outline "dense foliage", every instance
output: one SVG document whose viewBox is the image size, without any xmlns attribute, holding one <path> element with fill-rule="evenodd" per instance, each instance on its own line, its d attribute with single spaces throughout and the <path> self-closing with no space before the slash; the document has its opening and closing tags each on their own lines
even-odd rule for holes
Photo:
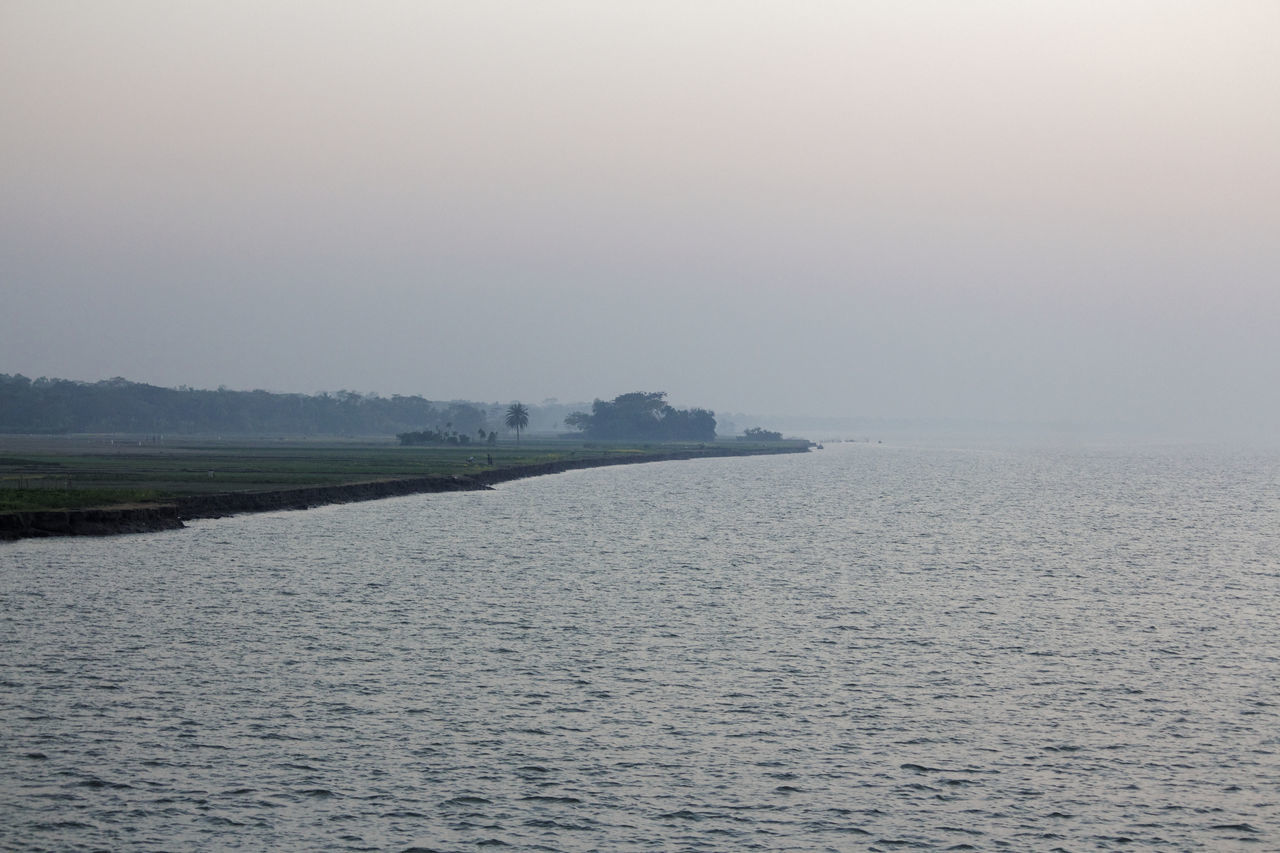
<svg viewBox="0 0 1280 853">
<path fill-rule="evenodd" d="M 397 434 L 397 438 L 402 446 L 435 445 L 454 445 L 463 446 L 472 444 L 474 439 L 468 434 L 450 430 L 428 430 L 410 431 Z M 478 441 L 485 442 L 490 446 L 494 446 L 497 441 L 497 431 L 487 432 L 482 428 L 477 430 Z"/>
<path fill-rule="evenodd" d="M 701 408 L 677 409 L 665 402 L 666 392 L 635 392 L 621 395 L 610 402 L 595 399 L 591 413 L 575 412 L 564 419 L 566 424 L 581 431 L 587 438 L 598 439 L 711 441 L 715 439 L 716 422 L 714 412 Z"/>
<path fill-rule="evenodd" d="M 760 427 L 752 427 L 745 430 L 740 439 L 751 441 L 781 441 L 783 436 L 781 432 L 767 430 Z"/>
<path fill-rule="evenodd" d="M 93 383 L 0 374 L 0 433 L 112 433 L 286 435 L 384 435 L 425 428 L 477 436 L 479 429 L 489 429 L 488 414 L 481 406 L 466 402 L 434 403 L 419 396 L 394 396 L 389 398 L 346 391 L 310 395 L 228 390 L 169 389 L 117 378 Z"/>
</svg>

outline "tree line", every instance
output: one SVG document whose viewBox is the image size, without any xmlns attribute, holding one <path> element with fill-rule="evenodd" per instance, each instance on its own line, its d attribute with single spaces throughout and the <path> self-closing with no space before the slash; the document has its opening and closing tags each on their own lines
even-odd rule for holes
<svg viewBox="0 0 1280 853">
<path fill-rule="evenodd" d="M 345 390 L 311 395 L 262 391 L 203 390 L 187 387 L 167 388 L 115 378 L 92 383 L 0 374 L 0 433 L 56 434 L 77 433 L 191 434 L 326 436 L 396 435 L 403 444 L 493 444 L 502 425 L 515 432 L 517 443 L 536 417 L 541 419 L 538 429 L 550 431 L 565 408 L 557 404 L 543 410 L 517 402 L 506 406 L 462 401 L 434 402 L 418 396 L 363 394 Z M 704 408 L 677 409 L 666 402 L 666 392 L 634 392 L 616 396 L 612 401 L 594 400 L 590 412 L 573 411 L 562 422 L 585 438 L 594 440 L 715 441 L 716 414 Z M 779 440 L 779 434 L 753 427 L 745 437 L 755 440 Z"/>
<path fill-rule="evenodd" d="M 272 393 L 265 391 L 201 390 L 187 387 L 165 388 L 118 378 L 91 383 L 0 374 L 0 432 L 42 434 L 88 433 L 282 435 L 385 435 L 427 428 L 471 436 L 490 428 L 490 413 L 485 405 L 466 402 L 432 402 L 420 396 L 381 396 L 342 391 L 312 395 Z"/>
</svg>

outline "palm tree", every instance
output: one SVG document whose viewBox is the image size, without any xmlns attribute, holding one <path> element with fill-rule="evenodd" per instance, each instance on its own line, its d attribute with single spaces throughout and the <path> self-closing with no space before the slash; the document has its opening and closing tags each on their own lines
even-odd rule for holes
<svg viewBox="0 0 1280 853">
<path fill-rule="evenodd" d="M 507 409 L 504 422 L 507 427 L 516 430 L 517 445 L 519 445 L 521 430 L 527 427 L 529 420 L 529 412 L 526 406 L 518 402 L 514 402 Z"/>
</svg>

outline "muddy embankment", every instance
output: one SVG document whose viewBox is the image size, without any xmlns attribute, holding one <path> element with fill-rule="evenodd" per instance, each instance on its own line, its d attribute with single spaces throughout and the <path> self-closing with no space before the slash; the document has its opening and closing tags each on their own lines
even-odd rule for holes
<svg viewBox="0 0 1280 853">
<path fill-rule="evenodd" d="M 239 513 L 302 509 L 323 505 L 362 501 L 413 494 L 487 489 L 498 483 L 585 468 L 688 459 L 807 451 L 805 447 L 788 447 L 775 450 L 744 450 L 724 449 L 662 453 L 630 454 L 582 459 L 568 459 L 478 471 L 474 474 L 404 478 L 259 492 L 237 492 L 184 497 L 171 504 L 50 511 L 0 513 L 0 541 L 53 536 L 97 536 L 179 529 L 185 520 L 222 517 Z"/>
</svg>

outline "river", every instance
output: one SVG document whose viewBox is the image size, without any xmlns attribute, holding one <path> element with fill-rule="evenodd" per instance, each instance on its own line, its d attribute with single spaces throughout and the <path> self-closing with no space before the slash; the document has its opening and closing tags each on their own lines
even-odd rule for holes
<svg viewBox="0 0 1280 853">
<path fill-rule="evenodd" d="M 11 850 L 274 849 L 341 850 L 1262 850 L 1280 845 L 1280 453 L 1208 446 L 839 444 L 802 456 L 727 458 L 593 469 L 505 484 L 490 492 L 438 494 L 197 522 L 178 532 L 0 543 L 0 723 L 5 771 L 0 780 L 0 847 Z"/>
</svg>

